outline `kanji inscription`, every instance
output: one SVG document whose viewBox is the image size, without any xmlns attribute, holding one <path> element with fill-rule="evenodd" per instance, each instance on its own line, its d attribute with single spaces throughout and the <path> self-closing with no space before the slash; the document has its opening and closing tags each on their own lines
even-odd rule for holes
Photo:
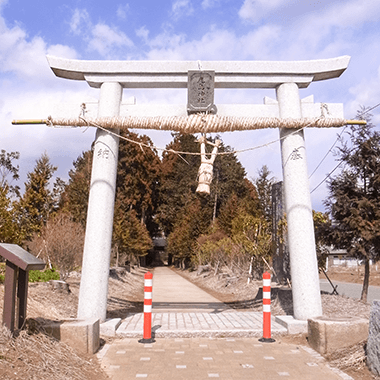
<svg viewBox="0 0 380 380">
<path fill-rule="evenodd" d="M 187 108 L 189 113 L 205 112 L 214 113 L 216 112 L 216 108 L 214 104 L 214 79 L 215 75 L 214 71 L 188 71 L 188 104 Z"/>
</svg>

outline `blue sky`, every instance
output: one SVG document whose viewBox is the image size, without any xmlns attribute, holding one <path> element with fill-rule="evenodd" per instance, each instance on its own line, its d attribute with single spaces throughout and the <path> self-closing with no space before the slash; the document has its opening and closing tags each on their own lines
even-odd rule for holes
<svg viewBox="0 0 380 380">
<path fill-rule="evenodd" d="M 85 82 L 74 82 L 55 77 L 46 60 L 46 54 L 72 59 L 131 60 L 301 60 L 329 58 L 345 55 L 352 56 L 349 67 L 339 79 L 314 83 L 299 92 L 302 98 L 313 94 L 316 102 L 344 103 L 345 118 L 353 118 L 360 106 L 374 106 L 380 102 L 380 0 L 310 1 L 274 0 L 228 0 L 116 1 L 81 0 L 61 1 L 0 0 L 0 120 L 1 126 L 0 149 L 21 152 L 20 166 L 23 182 L 43 152 L 47 152 L 53 164 L 60 167 L 56 174 L 65 180 L 74 160 L 90 146 L 95 134 L 95 130 L 53 129 L 42 126 L 11 126 L 11 119 L 46 118 L 57 103 L 76 104 L 87 101 L 98 101 L 98 91 L 90 88 Z M 278 180 L 282 179 L 279 142 L 261 149 L 237 155 L 246 169 L 248 178 L 255 177 L 262 165 L 266 164 Z M 305 132 L 309 171 L 311 174 L 333 144 L 340 129 L 311 129 Z M 223 135 L 223 141 L 238 150 L 265 144 L 278 138 L 278 131 L 237 132 Z M 215 95 L 215 103 L 262 103 L 263 96 L 275 97 L 275 91 L 218 90 Z M 124 97 L 135 95 L 138 103 L 177 103 L 186 99 L 186 94 L 170 91 L 124 91 Z M 314 189 L 336 165 L 335 158 L 330 154 L 310 179 L 310 188 Z M 322 202 L 327 194 L 323 184 L 311 194 L 314 209 L 323 210 Z M 157 147 L 164 147 L 170 140 L 170 133 L 152 131 L 151 136 Z M 373 110 L 373 121 L 380 126 L 380 107 Z"/>
</svg>

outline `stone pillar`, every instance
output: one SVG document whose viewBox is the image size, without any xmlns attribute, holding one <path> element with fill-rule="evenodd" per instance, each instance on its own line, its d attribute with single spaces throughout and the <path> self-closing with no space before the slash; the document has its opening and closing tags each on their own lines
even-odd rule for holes
<svg viewBox="0 0 380 380">
<path fill-rule="evenodd" d="M 288 231 L 288 244 L 289 248 L 292 286 L 294 319 L 304 320 L 322 315 L 322 310 L 317 260 L 315 244 L 314 230 L 308 176 L 304 137 L 303 131 L 280 129 L 283 175 Z M 281 118 L 302 118 L 298 85 L 294 83 L 284 83 L 277 87 L 277 98 Z"/>
<path fill-rule="evenodd" d="M 380 376 L 380 300 L 374 300 L 372 304 L 369 322 L 369 332 L 367 344 L 367 364 L 369 368 L 376 376 Z"/>
<path fill-rule="evenodd" d="M 118 157 L 119 138 L 105 131 L 97 129 L 93 155 L 93 161 L 87 219 L 85 241 L 83 257 L 82 273 L 79 296 L 78 315 L 79 319 L 99 318 L 101 322 L 105 321 L 106 315 L 112 234 Z M 116 82 L 106 82 L 101 85 L 98 116 L 119 116 L 122 94 L 122 86 Z"/>
<path fill-rule="evenodd" d="M 282 283 L 286 283 L 291 280 L 290 268 L 289 253 L 287 247 L 287 237 L 280 225 L 283 220 L 285 213 L 283 182 L 273 183 L 271 192 L 272 194 L 272 244 L 273 248 L 272 255 L 273 266 L 277 277 L 277 282 Z"/>
</svg>

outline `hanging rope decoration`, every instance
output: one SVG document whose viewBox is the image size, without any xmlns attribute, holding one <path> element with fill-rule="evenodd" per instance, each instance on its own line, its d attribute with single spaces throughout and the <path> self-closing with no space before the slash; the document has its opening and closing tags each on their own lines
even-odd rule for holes
<svg viewBox="0 0 380 380">
<path fill-rule="evenodd" d="M 149 145 L 129 139 L 114 132 L 113 130 L 142 129 L 153 129 L 173 131 L 190 134 L 197 133 L 227 132 L 271 128 L 286 128 L 293 129 L 295 134 L 301 129 L 309 127 L 339 127 L 350 124 L 365 125 L 366 120 L 348 120 L 340 118 L 329 118 L 322 115 L 318 118 L 287 119 L 256 117 L 237 117 L 221 116 L 202 113 L 204 114 L 192 114 L 188 116 L 159 117 L 107 117 L 87 119 L 81 116 L 77 118 L 53 118 L 33 120 L 15 120 L 11 123 L 15 125 L 26 124 L 45 124 L 51 127 L 97 127 L 132 143 L 138 144 L 142 150 L 146 147 L 152 149 Z M 180 154 L 201 155 L 201 165 L 198 172 L 198 180 L 199 184 L 196 191 L 202 193 L 210 194 L 210 187 L 213 177 L 213 166 L 221 141 L 217 139 L 214 145 L 203 136 L 198 141 L 201 145 L 201 153 L 176 151 L 154 147 L 159 150 L 171 152 L 184 159 Z M 280 140 L 276 140 L 263 145 L 236 151 L 222 152 L 218 154 L 234 154 L 265 147 Z M 210 158 L 206 158 L 206 144 L 214 146 Z"/>
<path fill-rule="evenodd" d="M 165 117 L 161 116 L 151 117 L 138 117 L 134 116 L 126 117 L 104 117 L 88 119 L 82 118 L 62 118 L 56 119 L 51 117 L 40 121 L 52 126 L 70 126 L 83 127 L 90 126 L 94 124 L 100 125 L 106 129 L 118 129 L 122 130 L 131 129 L 152 129 L 181 132 L 186 134 L 201 133 L 209 133 L 241 131 L 270 128 L 276 128 L 299 129 L 307 126 L 323 128 L 339 127 L 359 121 L 355 121 L 338 118 L 325 118 L 327 117 L 292 119 L 292 118 L 244 117 L 239 117 L 223 116 L 208 114 L 194 114 L 187 116 L 177 116 Z"/>
<path fill-rule="evenodd" d="M 210 187 L 213 177 L 213 164 L 217 155 L 218 149 L 222 141 L 216 139 L 215 144 L 210 142 L 202 135 L 198 141 L 201 146 L 201 163 L 200 167 L 198 171 L 198 186 L 195 192 L 210 194 Z M 206 150 L 206 144 L 212 145 L 213 149 L 210 155 L 211 157 L 207 159 Z"/>
</svg>

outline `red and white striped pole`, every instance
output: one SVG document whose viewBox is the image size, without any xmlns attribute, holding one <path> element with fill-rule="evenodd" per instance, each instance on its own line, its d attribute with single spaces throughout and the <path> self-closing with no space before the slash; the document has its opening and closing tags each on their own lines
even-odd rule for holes
<svg viewBox="0 0 380 380">
<path fill-rule="evenodd" d="M 271 338 L 271 277 L 270 273 L 266 272 L 263 275 L 263 337 L 258 341 L 270 343 L 271 342 L 275 342 L 275 340 Z"/>
<path fill-rule="evenodd" d="M 153 275 L 149 271 L 144 275 L 144 320 L 143 335 L 143 339 L 139 340 L 140 343 L 152 343 L 156 341 L 151 337 L 152 323 L 152 297 Z"/>
</svg>

